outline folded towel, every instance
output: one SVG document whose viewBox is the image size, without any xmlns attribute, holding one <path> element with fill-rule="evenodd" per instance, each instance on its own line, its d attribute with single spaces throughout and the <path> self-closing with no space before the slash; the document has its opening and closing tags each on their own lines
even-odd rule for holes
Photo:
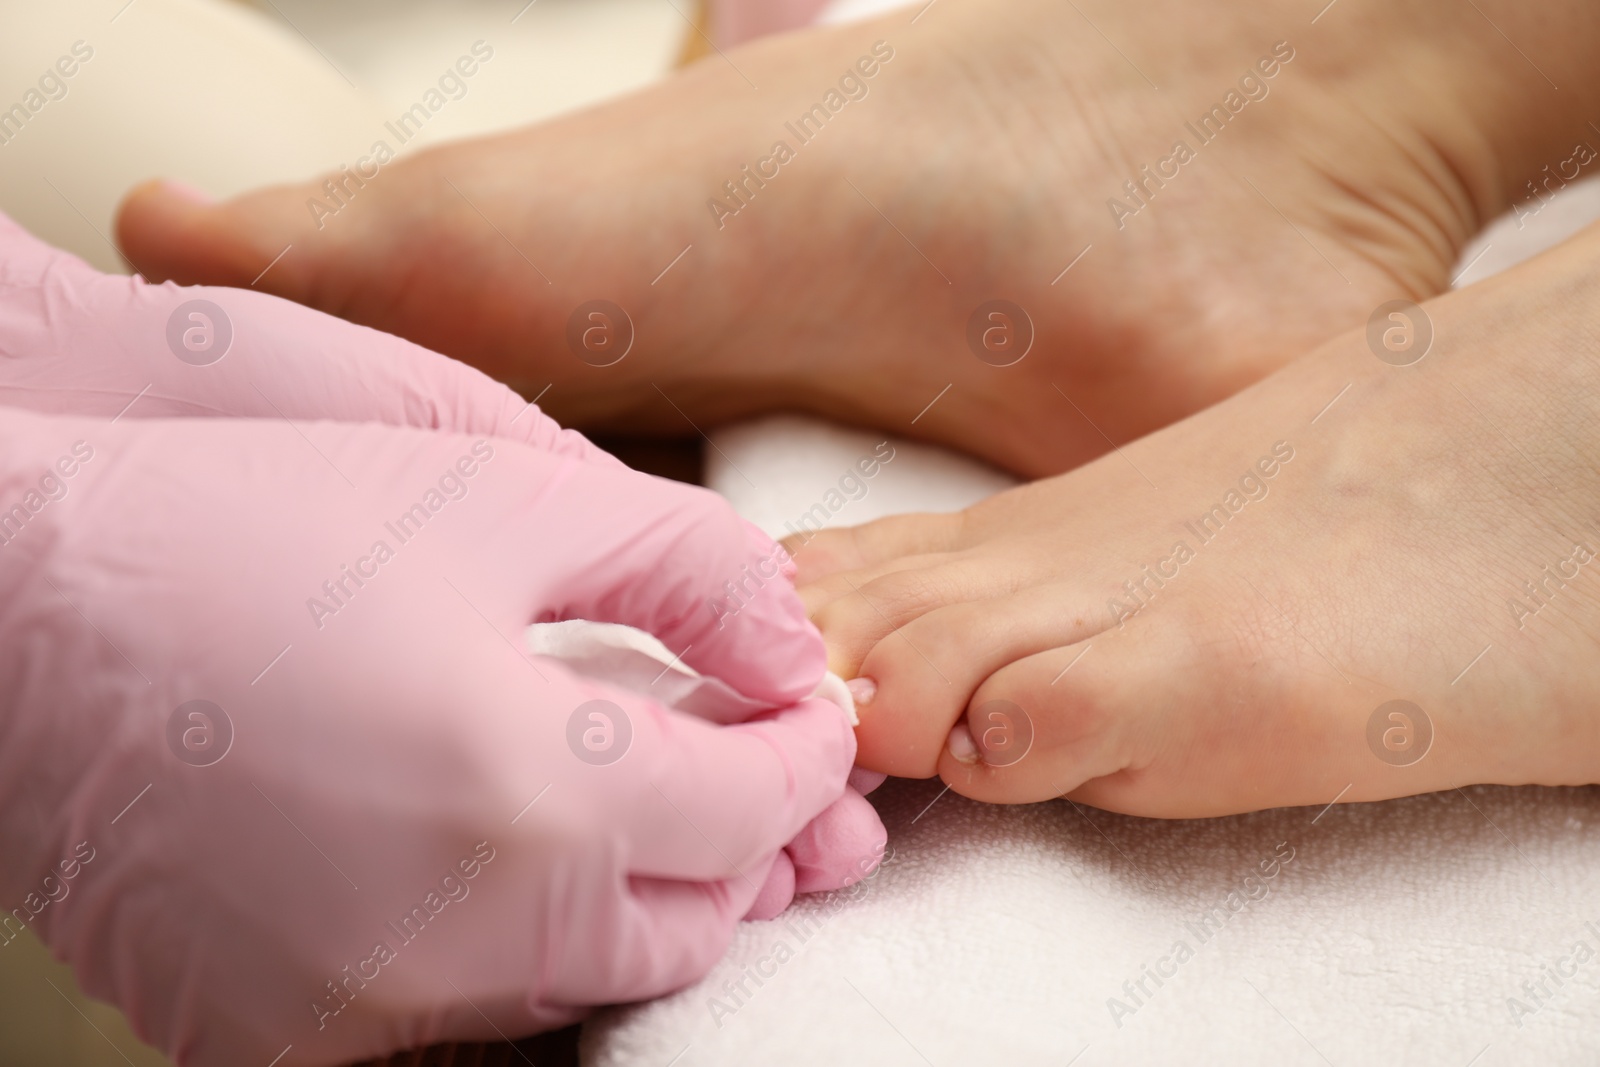
<svg viewBox="0 0 1600 1067">
<path fill-rule="evenodd" d="M 724 960 L 698 985 L 653 1003 L 609 1011 L 584 1027 L 584 1063 L 592 1065 L 892 1065 L 1313 1064 L 1593 1064 L 1600 1036 L 1600 790 L 1480 787 L 1383 803 L 1269 811 L 1229 818 L 1174 823 L 1114 815 L 1060 801 L 1019 807 L 981 806 L 930 783 L 891 781 L 873 796 L 889 829 L 890 853 L 875 876 L 829 897 L 802 898 L 775 921 L 744 924 Z"/>
</svg>

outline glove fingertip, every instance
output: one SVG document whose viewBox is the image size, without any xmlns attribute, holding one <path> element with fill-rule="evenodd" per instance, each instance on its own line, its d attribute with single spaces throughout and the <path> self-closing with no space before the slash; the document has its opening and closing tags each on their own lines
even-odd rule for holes
<svg viewBox="0 0 1600 1067">
<path fill-rule="evenodd" d="M 882 860 L 888 835 L 875 809 L 861 794 L 851 789 L 813 820 L 790 845 L 788 850 L 794 862 L 797 893 L 810 893 L 846 888 L 873 872 Z"/>
<path fill-rule="evenodd" d="M 788 852 L 784 850 L 778 853 L 763 885 L 743 918 L 747 921 L 764 921 L 774 918 L 783 912 L 793 900 L 796 890 L 796 867 Z"/>
<path fill-rule="evenodd" d="M 742 550 L 728 568 L 727 580 L 710 590 L 710 610 L 701 619 L 710 629 L 691 659 L 698 669 L 715 675 L 745 695 L 780 707 L 809 697 L 827 671 L 827 649 L 792 584 L 795 566 L 788 552 L 750 523 L 727 512 L 726 518 L 738 523 L 742 531 Z M 741 534 L 724 528 L 724 536 Z"/>
</svg>

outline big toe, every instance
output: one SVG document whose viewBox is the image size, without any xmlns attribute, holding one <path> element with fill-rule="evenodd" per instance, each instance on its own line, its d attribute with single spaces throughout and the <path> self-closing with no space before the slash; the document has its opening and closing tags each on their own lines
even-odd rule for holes
<svg viewBox="0 0 1600 1067">
<path fill-rule="evenodd" d="M 1230 590 L 1219 584 L 1152 607 L 1077 644 L 1016 658 L 982 680 L 939 756 L 938 774 L 958 793 L 989 803 L 1031 802 L 1063 795 L 1098 807 L 1149 817 L 1204 817 L 1274 806 L 1325 802 L 1353 782 L 1356 795 L 1369 790 L 1366 778 L 1384 766 L 1364 755 L 1365 687 L 1340 684 L 1329 665 L 1294 631 L 1275 627 L 1264 609 L 1244 616 L 1222 614 Z"/>
<path fill-rule="evenodd" d="M 1105 631 L 1083 641 L 1016 658 L 989 674 L 975 690 L 959 720 L 952 726 L 939 759 L 939 773 L 955 792 L 989 803 L 1033 802 L 1067 794 L 1122 811 L 1121 780 L 1138 774 L 1156 750 L 1171 740 L 1167 713 L 1172 706 L 1161 675 L 1162 656 L 1176 653 L 1165 627 Z"/>
<path fill-rule="evenodd" d="M 1009 664 L 1048 650 L 1069 647 L 1094 635 L 1096 617 L 1091 596 L 1058 582 L 1025 589 L 1006 595 L 953 604 L 930 612 L 883 636 L 861 663 L 861 676 L 875 682 L 875 695 L 860 708 L 857 761 L 861 766 L 906 777 L 927 777 L 937 773 L 950 729 L 964 716 L 973 717 L 974 696 L 989 677 Z"/>
<path fill-rule="evenodd" d="M 285 264 L 299 222 L 294 213 L 305 215 L 304 197 L 290 187 L 269 189 L 227 202 L 214 202 L 199 192 L 176 183 L 156 180 L 134 187 L 120 204 L 115 222 L 117 241 L 126 258 L 147 280 L 260 288 L 283 295 L 299 295 L 285 290 L 297 277 L 294 264 Z"/>
</svg>

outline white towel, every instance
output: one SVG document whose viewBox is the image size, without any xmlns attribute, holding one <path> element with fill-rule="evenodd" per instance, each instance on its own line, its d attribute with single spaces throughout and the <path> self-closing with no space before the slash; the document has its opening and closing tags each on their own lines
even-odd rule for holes
<svg viewBox="0 0 1600 1067">
<path fill-rule="evenodd" d="M 875 878 L 829 898 L 802 898 L 777 921 L 744 924 L 728 954 L 706 980 L 672 997 L 607 1013 L 584 1028 L 584 1063 L 594 1065 L 891 1065 L 1324 1064 L 1593 1064 L 1600 1045 L 1600 954 L 1577 963 L 1576 944 L 1600 953 L 1600 790 L 1477 788 L 1383 803 L 1274 811 L 1188 822 L 1142 820 L 1056 802 L 1020 807 L 985 807 L 928 783 L 891 782 L 873 796 L 889 827 L 890 857 Z M 1549 993 L 1542 1005 L 1522 984 L 1542 982 Z M 1572 973 L 1557 988 L 1546 968 Z"/>
<path fill-rule="evenodd" d="M 801 899 L 776 921 L 743 924 L 725 958 L 702 983 L 651 1003 L 606 1011 L 585 1027 L 582 1058 L 589 1067 L 773 1065 L 927 1065 L 1348 1064 L 1398 1063 L 1447 1067 L 1600 1063 L 1600 789 L 1474 788 L 1383 803 L 1272 811 L 1185 823 L 1122 817 L 1062 801 L 1006 808 L 972 803 L 932 782 L 890 782 L 872 796 L 889 830 L 890 857 L 876 876 L 841 893 Z M 816 524 L 852 525 L 900 510 L 954 510 L 1011 483 L 1004 475 L 951 453 L 898 439 L 784 416 L 719 432 L 708 455 L 708 482 L 773 535 Z M 1504 219 L 1463 256 L 1463 280 L 1477 280 L 1600 216 L 1600 183 L 1577 186 L 1523 227 Z M 867 478 L 859 461 L 892 452 Z"/>
</svg>

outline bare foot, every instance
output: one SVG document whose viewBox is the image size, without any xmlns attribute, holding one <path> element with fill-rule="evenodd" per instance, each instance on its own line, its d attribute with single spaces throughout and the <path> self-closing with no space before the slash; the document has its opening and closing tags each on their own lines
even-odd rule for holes
<svg viewBox="0 0 1600 1067">
<path fill-rule="evenodd" d="M 154 184 L 133 192 L 120 215 L 118 237 L 140 267 L 182 281 L 257 286 L 460 357 L 542 400 L 550 414 L 580 427 L 673 432 L 781 406 L 904 430 L 957 446 L 1027 475 L 1058 472 L 1228 395 L 1366 316 L 1383 298 L 1437 293 L 1462 242 L 1573 135 L 1552 106 L 1529 110 L 1524 100 L 1549 88 L 1491 28 L 1438 1 L 1398 10 L 1381 0 L 1347 0 L 1313 26 L 1299 0 L 1226 5 L 944 1 L 916 18 L 907 10 L 865 25 L 801 33 L 731 51 L 632 98 L 523 131 L 439 148 L 390 163 L 348 161 L 366 175 L 261 191 L 220 206 L 200 206 Z M 1501 0 L 1484 0 L 1497 25 L 1540 37 L 1544 65 L 1566 78 L 1563 32 Z M 1031 324 L 1031 351 L 1007 367 L 1030 333 L 1015 314 L 990 317 L 996 298 L 1023 308 Z M 628 315 L 591 318 L 591 300 L 610 300 Z"/>
<path fill-rule="evenodd" d="M 1600 356 L 1600 226 L 1513 271 L 1336 340 L 1224 403 L 1071 473 L 1004 493 L 957 516 L 906 517 L 817 535 L 800 554 L 803 594 L 829 641 L 835 669 L 874 680 L 877 694 L 861 709 L 860 763 L 916 778 L 939 773 L 955 790 L 984 801 L 1032 801 L 1064 793 L 1101 807 L 1151 816 L 1199 816 L 1278 806 L 1381 799 L 1470 783 L 1600 783 Z"/>
</svg>

